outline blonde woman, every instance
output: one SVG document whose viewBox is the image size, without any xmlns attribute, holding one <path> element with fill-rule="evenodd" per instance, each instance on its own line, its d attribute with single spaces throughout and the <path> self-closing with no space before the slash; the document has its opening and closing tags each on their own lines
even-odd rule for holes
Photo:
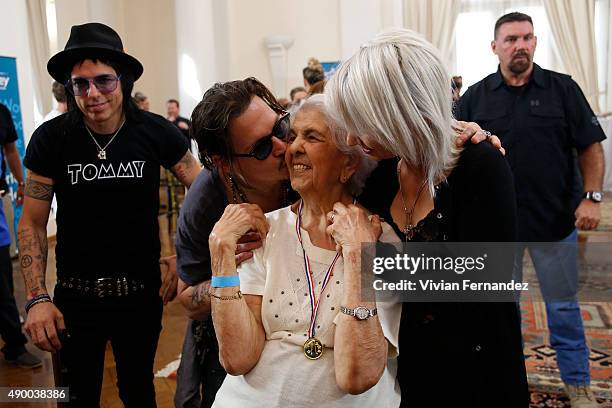
<svg viewBox="0 0 612 408">
<path fill-rule="evenodd" d="M 381 34 L 365 45 L 341 66 L 326 86 L 326 95 L 331 113 L 348 131 L 347 144 L 360 146 L 367 156 L 380 162 L 366 186 L 365 193 L 358 199 L 364 206 L 389 222 L 398 237 L 405 241 L 430 241 L 485 242 L 515 241 L 516 206 L 511 172 L 502 154 L 489 143 L 471 144 L 459 149 L 455 142 L 455 122 L 451 114 L 452 98 L 450 78 L 435 48 L 415 32 L 408 30 L 392 30 Z M 520 324 L 515 303 L 404 303 L 400 327 L 398 377 L 402 393 L 402 407 L 525 407 L 529 402 L 521 342 Z M 335 226 L 349 223 L 362 215 L 342 203 L 336 203 L 330 229 L 335 240 L 340 243 L 355 233 Z M 508 279 L 512 271 L 512 250 L 508 252 Z"/>
</svg>

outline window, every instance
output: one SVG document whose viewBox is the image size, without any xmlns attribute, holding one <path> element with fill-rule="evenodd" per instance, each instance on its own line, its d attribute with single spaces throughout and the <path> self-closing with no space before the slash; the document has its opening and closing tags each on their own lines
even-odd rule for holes
<svg viewBox="0 0 612 408">
<path fill-rule="evenodd" d="M 462 0 L 461 10 L 456 23 L 455 34 L 456 47 L 455 54 L 455 65 L 453 69 L 453 74 L 463 76 L 463 91 L 486 76 L 496 71 L 498 64 L 498 59 L 492 52 L 490 44 L 493 38 L 493 33 L 495 22 L 500 16 L 513 11 L 519 11 L 531 16 L 534 23 L 534 30 L 538 40 L 534 61 L 543 68 L 559 71 L 564 71 L 558 56 L 544 7 L 539 0 L 486 1 L 470 0 Z"/>
</svg>

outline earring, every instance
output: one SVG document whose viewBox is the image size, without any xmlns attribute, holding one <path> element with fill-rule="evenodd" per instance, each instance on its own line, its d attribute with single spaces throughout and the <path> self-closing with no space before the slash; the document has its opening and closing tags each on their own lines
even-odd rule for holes
<svg viewBox="0 0 612 408">
<path fill-rule="evenodd" d="M 237 183 L 235 183 L 231 174 L 232 173 L 228 173 L 227 175 L 227 179 L 230 185 L 231 191 L 232 189 L 233 200 L 234 204 L 239 203 L 238 199 L 239 197 L 242 202 L 246 203 L 248 202 L 246 196 L 246 194 L 238 187 Z"/>
</svg>

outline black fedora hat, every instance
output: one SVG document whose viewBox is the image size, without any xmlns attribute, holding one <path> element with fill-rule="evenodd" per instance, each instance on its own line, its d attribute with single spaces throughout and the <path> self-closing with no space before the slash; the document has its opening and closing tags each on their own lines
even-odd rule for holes
<svg viewBox="0 0 612 408">
<path fill-rule="evenodd" d="M 106 59 L 116 62 L 123 68 L 129 70 L 133 75 L 135 80 L 139 78 L 143 72 L 143 66 L 137 59 L 124 52 L 122 42 L 119 36 L 112 28 L 100 23 L 87 23 L 85 24 L 72 26 L 70 36 L 63 51 L 56 54 L 48 61 L 47 69 L 51 76 L 60 83 L 64 83 L 69 77 L 71 71 L 75 63 L 81 60 L 89 58 Z"/>
</svg>

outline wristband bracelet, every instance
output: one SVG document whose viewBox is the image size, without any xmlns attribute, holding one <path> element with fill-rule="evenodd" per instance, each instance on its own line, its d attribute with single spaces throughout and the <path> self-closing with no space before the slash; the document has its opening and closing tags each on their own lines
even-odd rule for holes
<svg viewBox="0 0 612 408">
<path fill-rule="evenodd" d="M 242 298 L 242 294 L 240 290 L 238 290 L 234 295 L 226 296 L 220 296 L 213 294 L 210 290 L 208 293 L 210 297 L 220 300 L 238 300 Z"/>
<path fill-rule="evenodd" d="M 39 294 L 31 299 L 26 303 L 25 307 L 26 315 L 32 307 L 36 304 L 46 302 L 52 302 L 50 295 L 46 294 Z"/>
<path fill-rule="evenodd" d="M 240 286 L 240 280 L 238 275 L 233 275 L 231 276 L 213 276 L 211 280 L 211 287 L 218 288 L 227 287 Z"/>
</svg>

